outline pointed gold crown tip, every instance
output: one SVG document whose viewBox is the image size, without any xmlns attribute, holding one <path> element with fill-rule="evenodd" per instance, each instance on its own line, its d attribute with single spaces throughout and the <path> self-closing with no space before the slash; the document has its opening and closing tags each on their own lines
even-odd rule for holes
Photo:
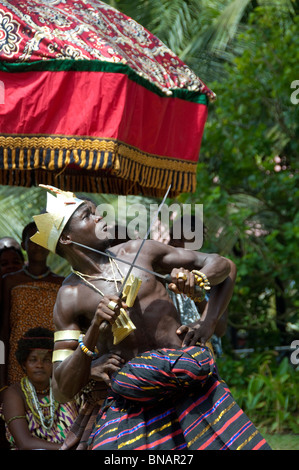
<svg viewBox="0 0 299 470">
<path fill-rule="evenodd" d="M 47 194 L 47 200 L 46 213 L 33 216 L 35 222 L 37 227 L 37 232 L 30 238 L 33 242 L 45 248 L 54 253 L 56 252 L 56 247 L 60 236 L 66 224 L 76 210 L 84 201 L 77 198 L 72 192 L 60 190 L 60 189 L 52 186 L 40 184 L 40 187 L 49 191 Z"/>
</svg>

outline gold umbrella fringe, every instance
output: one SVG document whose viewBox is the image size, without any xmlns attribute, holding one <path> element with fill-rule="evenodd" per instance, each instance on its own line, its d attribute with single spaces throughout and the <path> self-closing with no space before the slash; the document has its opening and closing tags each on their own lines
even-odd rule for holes
<svg viewBox="0 0 299 470">
<path fill-rule="evenodd" d="M 50 184 L 65 190 L 76 192 L 107 193 L 116 194 L 140 194 L 159 197 L 164 194 L 166 188 L 171 184 L 173 189 L 169 197 L 174 197 L 183 192 L 194 192 L 196 184 L 196 162 L 147 154 L 135 148 L 118 141 L 110 139 L 94 139 L 82 137 L 48 136 L 9 136 L 1 135 L 0 140 L 0 184 L 29 187 L 41 184 Z"/>
</svg>

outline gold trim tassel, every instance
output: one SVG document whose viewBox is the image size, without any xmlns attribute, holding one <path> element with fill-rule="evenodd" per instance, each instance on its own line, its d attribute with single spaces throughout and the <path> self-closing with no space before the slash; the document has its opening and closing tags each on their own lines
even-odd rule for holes
<svg viewBox="0 0 299 470">
<path fill-rule="evenodd" d="M 56 186 L 66 190 L 77 191 L 123 194 L 141 194 L 159 197 L 165 193 L 165 189 L 172 183 L 171 198 L 183 192 L 194 192 L 196 187 L 196 179 L 197 161 L 183 159 L 184 155 L 179 158 L 150 154 L 117 140 L 106 138 L 93 138 L 86 136 L 77 136 L 19 135 L 2 135 L 0 137 L 0 156 L 3 160 L 0 177 L 0 184 L 30 186 L 41 183 Z M 75 164 L 77 168 L 69 168 L 70 163 Z"/>
</svg>

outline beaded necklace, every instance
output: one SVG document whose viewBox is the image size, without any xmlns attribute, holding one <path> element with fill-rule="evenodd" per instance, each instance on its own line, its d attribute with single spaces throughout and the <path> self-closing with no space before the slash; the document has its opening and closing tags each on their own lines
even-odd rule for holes
<svg viewBox="0 0 299 470">
<path fill-rule="evenodd" d="M 22 268 L 22 269 L 25 274 L 33 279 L 38 280 L 47 277 L 51 272 L 52 271 L 48 268 L 46 272 L 40 275 L 35 275 L 29 272 L 27 268 L 25 267 Z"/>
<path fill-rule="evenodd" d="M 104 293 L 93 284 L 85 278 L 87 278 L 87 277 L 91 279 L 98 280 L 104 280 L 109 282 L 110 281 L 115 283 L 115 287 L 117 292 L 119 291 L 118 287 L 117 282 L 123 282 L 124 276 L 115 260 L 109 257 L 110 266 L 111 266 L 113 274 L 113 278 L 109 278 L 97 275 L 91 275 L 85 274 L 71 268 L 72 272 L 83 280 L 88 286 L 92 288 L 97 292 L 103 297 L 104 297 Z M 121 278 L 117 279 L 116 278 L 113 263 L 114 263 L 118 271 L 121 276 Z"/>
<path fill-rule="evenodd" d="M 49 385 L 46 389 L 42 390 L 35 389 L 37 393 L 37 394 L 41 394 L 44 395 L 48 394 L 49 390 L 50 390 L 50 386 Z"/>
<path fill-rule="evenodd" d="M 52 428 L 55 416 L 55 412 L 58 410 L 59 403 L 54 400 L 51 383 L 51 379 L 50 377 L 49 396 L 49 403 L 43 404 L 40 403 L 35 388 L 32 384 L 27 376 L 21 379 L 21 387 L 26 399 L 26 401 L 30 410 L 37 420 L 46 431 L 48 431 Z M 43 412 L 43 408 L 50 408 L 50 416 L 46 418 Z"/>
</svg>

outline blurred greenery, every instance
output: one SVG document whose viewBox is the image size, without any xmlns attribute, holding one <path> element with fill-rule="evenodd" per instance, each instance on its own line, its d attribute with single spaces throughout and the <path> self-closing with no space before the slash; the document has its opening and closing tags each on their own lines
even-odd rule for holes
<svg viewBox="0 0 299 470">
<path fill-rule="evenodd" d="M 212 107 L 205 131 L 197 177 L 197 191 L 195 195 L 185 197 L 184 201 L 203 202 L 207 232 L 205 249 L 219 252 L 232 258 L 237 264 L 238 274 L 234 296 L 230 306 L 230 323 L 237 328 L 245 328 L 252 331 L 255 345 L 259 342 L 274 344 L 278 341 L 288 343 L 299 332 L 298 305 L 298 254 L 299 219 L 298 208 L 299 106 L 290 102 L 290 83 L 299 76 L 299 53 L 297 44 L 299 20 L 298 15 L 291 19 L 282 12 L 278 15 L 275 7 L 257 8 L 249 16 L 248 29 L 238 37 L 250 47 L 226 66 L 227 81 L 211 83 L 211 88 L 219 95 L 218 104 Z"/>
<path fill-rule="evenodd" d="M 273 450 L 299 450 L 299 435 L 289 434 L 271 434 L 263 433 L 263 436 L 267 441 L 270 446 Z"/>
<path fill-rule="evenodd" d="M 260 430 L 266 433 L 288 433 L 299 434 L 299 378 L 298 371 L 290 363 L 289 359 L 285 357 L 280 361 L 276 352 L 272 351 L 268 351 L 261 353 L 257 353 L 237 359 L 236 357 L 225 355 L 217 360 L 218 369 L 221 377 L 228 385 L 237 403 Z"/>
</svg>

